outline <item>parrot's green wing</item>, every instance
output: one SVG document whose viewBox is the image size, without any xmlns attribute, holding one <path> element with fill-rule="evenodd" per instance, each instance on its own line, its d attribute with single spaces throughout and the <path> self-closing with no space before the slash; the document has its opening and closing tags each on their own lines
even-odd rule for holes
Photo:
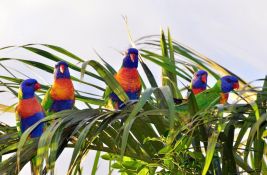
<svg viewBox="0 0 267 175">
<path fill-rule="evenodd" d="M 53 100 L 50 94 L 51 88 L 49 88 L 45 95 L 43 100 L 42 100 L 41 104 L 46 114 L 46 116 L 50 115 L 50 110 L 53 103 Z"/>
<path fill-rule="evenodd" d="M 207 107 L 215 105 L 219 103 L 221 91 L 221 82 L 219 79 L 216 84 L 211 88 L 200 93 L 196 95 L 196 99 L 198 106 L 200 110 L 206 109 Z"/>
<path fill-rule="evenodd" d="M 198 94 L 195 97 L 198 107 L 199 110 L 201 111 L 207 109 L 209 108 L 207 107 L 213 106 L 219 103 L 221 90 L 221 84 L 220 79 L 213 87 Z M 180 118 L 182 122 L 186 124 L 187 123 L 192 119 L 191 117 L 189 103 L 188 101 L 185 102 L 175 107 L 177 115 L 179 116 L 183 116 Z"/>
<path fill-rule="evenodd" d="M 207 107 L 215 105 L 219 103 L 221 90 L 221 82 L 219 79 L 216 84 L 211 88 L 200 93 L 195 96 L 196 100 L 196 101 L 198 105 L 199 110 L 202 110 L 207 108 Z M 176 106 L 176 110 L 177 112 L 182 114 L 185 113 L 189 113 L 188 108 L 188 102 L 185 102 L 180 105 Z"/>
</svg>

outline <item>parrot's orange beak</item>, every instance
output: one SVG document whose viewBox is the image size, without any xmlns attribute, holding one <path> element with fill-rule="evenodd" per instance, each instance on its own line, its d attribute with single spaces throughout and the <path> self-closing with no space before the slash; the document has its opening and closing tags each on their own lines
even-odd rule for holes
<svg viewBox="0 0 267 175">
<path fill-rule="evenodd" d="M 135 60 L 135 54 L 130 54 L 130 58 L 133 63 Z"/>
<path fill-rule="evenodd" d="M 38 83 L 37 82 L 34 86 L 35 91 L 36 90 L 39 90 L 41 87 L 42 86 Z"/>
<path fill-rule="evenodd" d="M 207 76 L 206 75 L 202 75 L 201 80 L 203 83 L 207 83 Z"/>
<path fill-rule="evenodd" d="M 60 72 L 63 74 L 65 70 L 65 66 L 64 65 L 60 65 Z"/>
<path fill-rule="evenodd" d="M 233 84 L 233 89 L 239 89 L 239 83 L 238 82 L 236 83 Z"/>
</svg>

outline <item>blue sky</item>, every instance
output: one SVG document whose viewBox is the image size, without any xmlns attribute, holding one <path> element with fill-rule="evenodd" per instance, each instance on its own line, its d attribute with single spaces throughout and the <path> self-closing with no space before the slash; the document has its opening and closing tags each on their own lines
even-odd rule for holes
<svg viewBox="0 0 267 175">
<path fill-rule="evenodd" d="M 115 67 L 119 67 L 118 61 L 121 57 L 116 50 L 125 50 L 129 45 L 124 23 L 121 16 L 127 15 L 132 33 L 135 39 L 145 35 L 155 34 L 159 34 L 160 27 L 166 28 L 170 27 L 173 38 L 178 41 L 186 45 L 211 58 L 229 69 L 241 77 L 248 81 L 263 78 L 266 74 L 267 51 L 266 47 L 267 35 L 267 13 L 266 8 L 267 2 L 263 0 L 254 1 L 242 0 L 231 1 L 197 0 L 138 0 L 134 1 L 124 0 L 115 0 L 113 1 L 103 0 L 1 0 L 0 5 L 0 47 L 11 45 L 17 45 L 31 43 L 47 43 L 61 46 L 75 53 L 79 56 L 85 59 L 90 59 L 94 58 L 93 48 L 95 49 Z M 25 58 L 29 55 L 25 53 L 14 49 L 7 52 L 0 52 L 0 57 L 9 56 L 15 56 Z M 155 71 L 156 78 L 160 76 L 155 65 L 151 68 Z M 19 65 L 13 64 L 14 68 Z M 69 155 L 66 152 L 65 158 Z"/>
</svg>

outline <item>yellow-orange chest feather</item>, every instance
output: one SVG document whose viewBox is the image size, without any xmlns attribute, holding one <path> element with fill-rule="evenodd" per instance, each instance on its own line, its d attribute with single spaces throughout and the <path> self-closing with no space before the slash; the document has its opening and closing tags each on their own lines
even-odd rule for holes
<svg viewBox="0 0 267 175">
<path fill-rule="evenodd" d="M 220 100 L 220 104 L 226 104 L 227 103 L 229 94 L 227 93 L 220 93 L 220 97 L 221 95 Z"/>
<path fill-rule="evenodd" d="M 71 80 L 69 79 L 56 79 L 53 84 L 50 93 L 51 97 L 55 100 L 74 100 L 74 88 Z"/>
<path fill-rule="evenodd" d="M 135 92 L 140 90 L 141 88 L 141 82 L 137 69 L 133 68 L 121 68 L 115 76 L 115 78 L 126 92 Z"/>
</svg>

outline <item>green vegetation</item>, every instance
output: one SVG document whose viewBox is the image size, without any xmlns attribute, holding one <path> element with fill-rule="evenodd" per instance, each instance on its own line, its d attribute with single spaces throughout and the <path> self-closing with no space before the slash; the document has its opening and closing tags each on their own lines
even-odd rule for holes
<svg viewBox="0 0 267 175">
<path fill-rule="evenodd" d="M 263 174 L 267 172 L 266 155 L 266 145 L 265 138 L 267 134 L 265 129 L 267 125 L 267 79 L 261 79 L 263 86 L 259 88 L 252 87 L 239 77 L 240 85 L 240 90 L 235 93 L 236 99 L 233 104 L 210 106 L 200 111 L 192 93 L 185 104 L 189 110 L 185 112 L 180 112 L 176 109 L 172 98 L 187 98 L 182 96 L 187 90 L 184 84 L 188 85 L 194 72 L 198 69 L 204 69 L 209 73 L 209 77 L 217 79 L 221 76 L 233 73 L 206 57 L 172 39 L 169 30 L 167 35 L 162 31 L 160 36 L 150 36 L 141 38 L 134 43 L 140 51 L 140 66 L 138 70 L 143 69 L 145 73 L 141 75 L 143 84 L 143 89 L 141 97 L 138 102 L 131 102 L 113 77 L 115 70 L 109 63 L 98 55 L 100 61 L 92 60 L 87 61 L 60 47 L 46 44 L 31 44 L 18 47 L 43 57 L 43 63 L 35 59 L 7 58 L 0 58 L 0 64 L 5 68 L 9 75 L 0 75 L 1 93 L 9 92 L 16 97 L 19 84 L 26 76 L 19 72 L 14 73 L 4 65 L 8 62 L 14 61 L 31 67 L 35 70 L 47 73 L 52 77 L 54 64 L 46 64 L 44 61 L 53 63 L 65 59 L 73 73 L 72 79 L 76 84 L 76 106 L 74 110 L 63 111 L 49 116 L 39 122 L 46 122 L 50 123 L 43 135 L 38 139 L 28 139 L 28 135 L 38 123 L 33 126 L 24 133 L 19 140 L 15 126 L 9 126 L 1 121 L 0 126 L 0 155 L 11 154 L 9 158 L 0 162 L 0 174 L 15 174 L 36 155 L 40 173 L 53 173 L 56 159 L 65 147 L 74 148 L 68 174 L 82 174 L 81 162 L 90 150 L 97 150 L 93 167 L 92 174 L 96 174 L 99 159 L 104 159 L 110 161 L 109 175 L 115 169 L 126 175 L 137 174 L 201 174 L 240 174 L 244 173 L 255 174 Z M 107 93 L 113 91 L 128 105 L 122 110 L 116 111 L 104 108 L 108 99 Z M 162 80 L 157 80 L 147 65 L 149 61 L 162 69 Z M 38 92 L 38 96 L 42 98 L 48 88 L 48 85 L 42 85 L 43 91 Z M 4 105 L 0 106 L 1 110 L 12 110 L 15 104 L 9 107 Z M 9 49 L 16 46 L 11 46 L 0 49 Z M 106 92 L 103 83 L 109 87 Z M 80 79 L 80 74 L 85 78 Z M 82 67 L 77 63 L 83 63 Z M 100 157 L 100 153 L 106 153 Z M 91 89 L 86 91 L 81 89 Z"/>
</svg>

